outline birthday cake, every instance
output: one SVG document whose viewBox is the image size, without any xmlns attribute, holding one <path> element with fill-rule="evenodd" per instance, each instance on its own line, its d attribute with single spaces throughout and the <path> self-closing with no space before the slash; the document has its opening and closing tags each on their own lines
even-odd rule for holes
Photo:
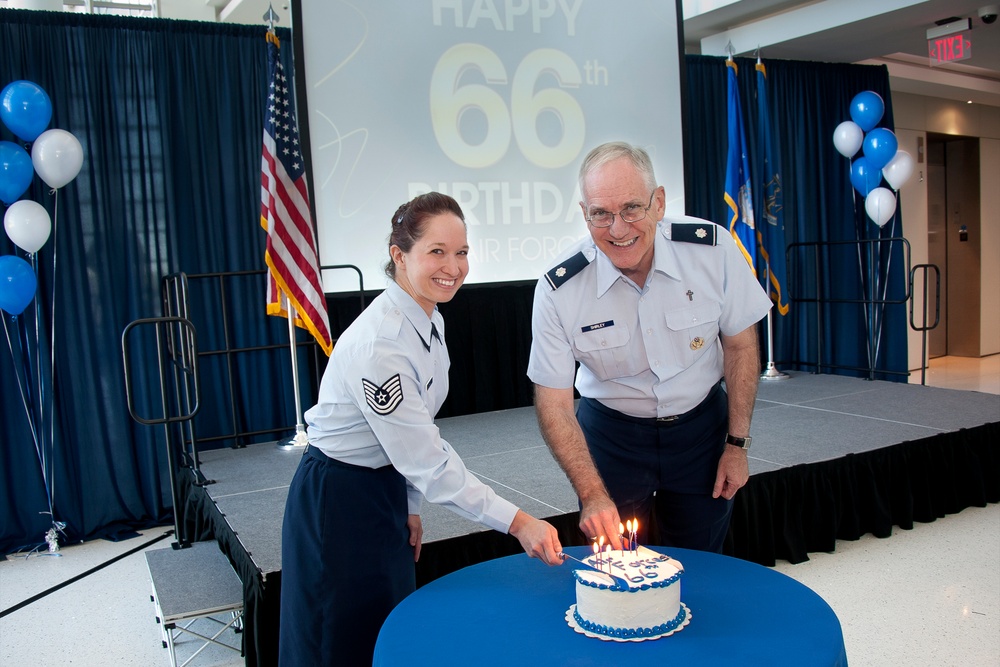
<svg viewBox="0 0 1000 667">
<path fill-rule="evenodd" d="M 582 634 L 606 640 L 623 641 L 640 641 L 660 638 L 682 629 L 690 621 L 690 612 L 680 599 L 680 578 L 684 574 L 681 562 L 638 545 L 635 550 L 608 551 L 588 557 L 584 562 L 595 569 L 578 569 L 573 572 L 576 583 L 576 604 L 570 606 L 566 616 L 568 624 Z"/>
</svg>

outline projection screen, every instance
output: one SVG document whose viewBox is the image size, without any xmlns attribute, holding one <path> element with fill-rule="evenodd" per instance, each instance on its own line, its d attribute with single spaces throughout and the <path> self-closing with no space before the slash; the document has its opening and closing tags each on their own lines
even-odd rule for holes
<svg viewBox="0 0 1000 667">
<path fill-rule="evenodd" d="M 467 284 L 537 279 L 569 244 L 588 233 L 579 205 L 577 170 L 588 150 L 605 141 L 622 140 L 645 147 L 652 157 L 658 181 L 666 188 L 668 213 L 684 213 L 679 0 L 298 0 L 293 7 L 300 126 L 307 140 L 321 265 L 352 264 L 362 269 L 366 289 L 383 289 L 390 217 L 399 205 L 418 194 L 436 189 L 457 199 L 467 218 L 471 266 Z M 329 294 L 357 289 L 357 277 L 343 272 L 324 272 L 324 287 Z"/>
</svg>

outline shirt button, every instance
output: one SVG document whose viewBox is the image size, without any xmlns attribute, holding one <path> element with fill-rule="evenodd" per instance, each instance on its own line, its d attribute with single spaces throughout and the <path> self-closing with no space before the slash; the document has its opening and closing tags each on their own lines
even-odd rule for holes
<svg viewBox="0 0 1000 667">
<path fill-rule="evenodd" d="M 693 318 L 692 319 L 693 322 L 697 322 L 699 318 L 695 317 Z"/>
<path fill-rule="evenodd" d="M 601 346 L 604 347 L 608 346 L 607 345 L 606 340 L 602 340 L 601 342 Z"/>
<path fill-rule="evenodd" d="M 652 335 L 653 333 L 653 329 L 651 328 L 647 328 L 646 332 L 647 334 Z"/>
</svg>

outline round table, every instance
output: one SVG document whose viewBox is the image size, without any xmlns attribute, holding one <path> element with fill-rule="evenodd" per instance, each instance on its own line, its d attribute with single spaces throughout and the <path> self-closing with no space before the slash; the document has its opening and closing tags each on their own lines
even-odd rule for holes
<svg viewBox="0 0 1000 667">
<path fill-rule="evenodd" d="M 675 634 L 654 641 L 632 642 L 603 641 L 577 633 L 565 621 L 566 610 L 576 601 L 572 570 L 580 566 L 571 561 L 555 568 L 522 554 L 484 562 L 444 576 L 416 590 L 390 614 L 379 634 L 373 663 L 376 667 L 474 665 L 600 666 L 693 665 L 844 666 L 848 665 L 840 622 L 828 604 L 811 589 L 778 572 L 753 563 L 716 554 L 673 548 L 649 547 L 678 559 L 684 565 L 681 598 L 691 612 L 691 623 Z M 585 546 L 565 550 L 579 559 L 593 553 Z"/>
</svg>

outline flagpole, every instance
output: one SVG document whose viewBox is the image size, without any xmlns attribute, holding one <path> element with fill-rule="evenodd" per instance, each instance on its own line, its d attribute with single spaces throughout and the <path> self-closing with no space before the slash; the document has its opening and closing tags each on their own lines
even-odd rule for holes
<svg viewBox="0 0 1000 667">
<path fill-rule="evenodd" d="M 773 324 L 772 315 L 774 308 L 772 307 L 767 314 L 767 362 L 765 370 L 760 376 L 760 379 L 769 381 L 776 380 L 784 380 L 789 378 L 789 375 L 777 369 L 773 361 L 774 348 L 773 341 Z M 765 284 L 769 291 L 770 279 L 769 263 L 765 272 Z"/>
<path fill-rule="evenodd" d="M 308 445 L 308 438 L 305 431 L 305 426 L 302 420 L 302 415 L 296 352 L 295 329 L 294 321 L 297 313 L 290 302 L 287 309 L 288 313 L 288 322 L 294 401 L 296 420 L 296 434 L 289 440 L 278 443 L 278 448 L 284 450 L 291 450 Z"/>
</svg>

